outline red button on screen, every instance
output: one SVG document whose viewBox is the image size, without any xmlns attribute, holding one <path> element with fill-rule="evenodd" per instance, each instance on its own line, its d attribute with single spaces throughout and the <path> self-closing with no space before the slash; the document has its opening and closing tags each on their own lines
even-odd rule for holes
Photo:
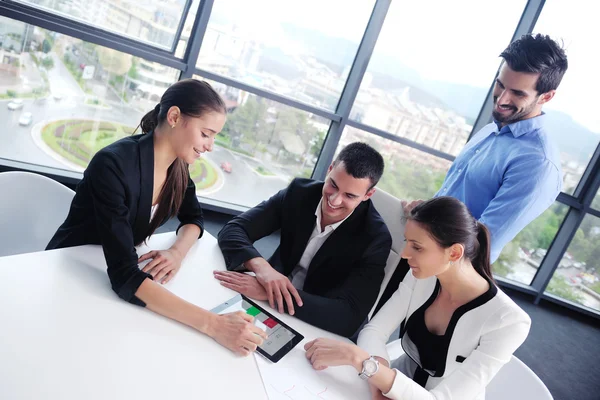
<svg viewBox="0 0 600 400">
<path fill-rule="evenodd" d="M 277 325 L 277 322 L 272 319 L 273 318 L 269 318 L 262 322 L 266 325 L 266 326 L 272 329 L 273 328 Z"/>
</svg>

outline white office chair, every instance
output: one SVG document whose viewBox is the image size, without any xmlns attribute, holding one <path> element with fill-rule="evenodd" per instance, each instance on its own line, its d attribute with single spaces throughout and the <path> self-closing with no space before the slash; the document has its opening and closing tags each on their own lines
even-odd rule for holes
<svg viewBox="0 0 600 400">
<path fill-rule="evenodd" d="M 513 355 L 508 363 L 504 365 L 486 387 L 486 400 L 504 400 L 508 399 L 513 400 L 553 400 L 553 397 L 545 385 L 531 369 L 516 357 Z M 387 344 L 386 347 L 390 360 L 394 360 L 401 356 L 404 352 L 401 346 L 401 339 L 397 339 Z"/>
<path fill-rule="evenodd" d="M 390 253 L 386 263 L 384 279 L 381 286 L 380 291 L 374 306 L 368 315 L 369 319 L 371 318 L 375 307 L 379 301 L 400 260 L 400 255 L 403 250 L 405 244 L 404 239 L 404 229 L 405 225 L 404 214 L 401 201 L 381 189 L 377 189 L 371 198 L 377 210 L 385 222 L 390 232 L 392 239 L 392 245 Z"/>
<path fill-rule="evenodd" d="M 486 400 L 502 400 L 506 399 L 515 400 L 553 400 L 551 393 L 540 379 L 531 369 L 515 356 L 512 356 L 511 360 L 501 368 L 497 374 L 491 381 L 486 388 Z"/>
<path fill-rule="evenodd" d="M 4 256 L 44 250 L 53 235 L 65 219 L 74 195 L 73 191 L 61 184 L 49 178 L 37 174 L 25 172 L 5 172 L 0 174 L 0 186 L 3 194 L 0 198 L 0 256 Z"/>
</svg>

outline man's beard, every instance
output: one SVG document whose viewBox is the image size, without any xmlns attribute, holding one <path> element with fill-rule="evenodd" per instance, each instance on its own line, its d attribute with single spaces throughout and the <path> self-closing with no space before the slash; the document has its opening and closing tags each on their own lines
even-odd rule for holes
<svg viewBox="0 0 600 400">
<path fill-rule="evenodd" d="M 512 112 L 509 114 L 503 114 L 496 111 L 495 108 L 497 103 L 497 99 L 494 99 L 494 109 L 492 113 L 494 119 L 499 122 L 506 124 L 517 122 L 521 120 L 526 116 L 532 112 L 535 107 L 536 102 L 534 101 L 519 111 L 514 107 L 512 107 Z"/>
</svg>

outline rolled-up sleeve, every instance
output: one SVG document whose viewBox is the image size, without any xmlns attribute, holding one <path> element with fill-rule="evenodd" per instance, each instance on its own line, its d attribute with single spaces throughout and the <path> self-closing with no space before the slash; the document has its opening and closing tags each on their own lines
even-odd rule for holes
<svg viewBox="0 0 600 400">
<path fill-rule="evenodd" d="M 121 298 L 133 304 L 143 306 L 147 305 L 134 295 L 146 277 L 152 279 L 151 275 L 141 271 L 138 266 L 138 257 L 134 245 L 133 230 L 129 221 L 129 210 L 126 205 L 127 191 L 124 179 L 125 175 L 112 153 L 100 151 L 91 161 L 85 173 L 93 202 L 97 228 L 107 264 L 107 270 L 112 288 Z"/>
<path fill-rule="evenodd" d="M 189 176 L 188 179 L 188 185 L 185 192 L 182 204 L 179 210 L 178 217 L 180 223 L 176 231 L 177 233 L 181 227 L 188 224 L 192 224 L 198 226 L 200 229 L 200 233 L 198 238 L 201 238 L 204 232 L 204 222 L 202 209 L 197 197 L 195 184 Z"/>
</svg>

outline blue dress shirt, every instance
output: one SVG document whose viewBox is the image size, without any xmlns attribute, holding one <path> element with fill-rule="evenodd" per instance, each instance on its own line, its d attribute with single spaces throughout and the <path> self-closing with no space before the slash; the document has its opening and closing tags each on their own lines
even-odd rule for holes
<svg viewBox="0 0 600 400">
<path fill-rule="evenodd" d="M 441 188 L 435 196 L 452 196 L 464 202 L 474 217 L 487 226 L 491 234 L 491 262 L 496 261 L 503 247 L 515 237 L 521 230 L 550 206 L 561 191 L 562 183 L 562 173 L 560 165 L 560 158 L 557 148 L 551 143 L 544 127 L 546 116 L 542 115 L 517 122 L 502 127 L 496 122 L 488 124 L 475 134 L 455 160 L 450 169 Z"/>
</svg>

